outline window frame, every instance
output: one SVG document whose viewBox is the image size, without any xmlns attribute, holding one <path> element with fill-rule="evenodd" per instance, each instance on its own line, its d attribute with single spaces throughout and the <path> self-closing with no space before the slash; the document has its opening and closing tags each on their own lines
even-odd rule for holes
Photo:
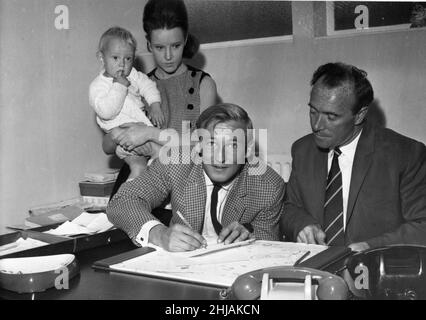
<svg viewBox="0 0 426 320">
<path fill-rule="evenodd" d="M 412 30 L 416 29 L 410 28 L 411 23 L 394 25 L 373 27 L 363 28 L 359 29 L 355 28 L 347 30 L 335 30 L 335 10 L 334 12 L 335 5 L 335 1 L 331 1 L 333 2 L 326 3 L 326 35 L 329 36 L 352 35 L 359 34 L 384 33 L 382 32 L 402 31 Z"/>
<path fill-rule="evenodd" d="M 227 40 L 215 42 L 204 43 L 200 43 L 200 50 L 206 49 L 227 48 L 232 47 L 255 46 L 260 45 L 275 44 L 289 42 L 293 42 L 294 36 L 294 31 L 292 26 L 292 30 L 291 34 L 282 35 L 266 37 L 255 38 L 243 39 L 231 40 Z M 292 8 L 293 6 L 292 1 L 284 0 L 286 1 L 280 0 L 267 0 L 267 2 L 290 2 L 290 14 L 293 20 L 293 12 Z M 260 2 L 264 0 L 244 0 L 247 2 L 253 1 L 254 2 Z M 226 1 L 221 0 L 225 3 Z"/>
</svg>

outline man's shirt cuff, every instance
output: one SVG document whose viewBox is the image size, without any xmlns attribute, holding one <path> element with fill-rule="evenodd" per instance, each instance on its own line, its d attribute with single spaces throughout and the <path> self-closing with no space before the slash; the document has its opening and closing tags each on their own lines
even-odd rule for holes
<svg viewBox="0 0 426 320">
<path fill-rule="evenodd" d="M 156 220 L 152 220 L 147 222 L 141 227 L 141 228 L 140 232 L 137 235 L 135 241 L 139 244 L 144 247 L 148 246 L 149 234 L 152 228 L 158 225 L 162 224 L 162 223 Z"/>
</svg>

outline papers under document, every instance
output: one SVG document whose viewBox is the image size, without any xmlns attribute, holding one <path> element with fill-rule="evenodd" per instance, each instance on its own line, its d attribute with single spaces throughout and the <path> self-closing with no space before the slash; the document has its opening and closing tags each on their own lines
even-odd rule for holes
<svg viewBox="0 0 426 320">
<path fill-rule="evenodd" d="M 79 216 L 71 221 L 67 221 L 55 229 L 44 232 L 49 234 L 63 236 L 73 236 L 81 234 L 94 234 L 104 232 L 114 227 L 109 221 L 105 213 L 91 214 L 84 212 Z"/>
<path fill-rule="evenodd" d="M 37 240 L 36 239 L 28 238 L 26 239 L 20 238 L 14 242 L 4 245 L 0 246 L 0 256 L 2 256 L 26 250 L 43 246 L 48 245 L 48 243 Z"/>
</svg>

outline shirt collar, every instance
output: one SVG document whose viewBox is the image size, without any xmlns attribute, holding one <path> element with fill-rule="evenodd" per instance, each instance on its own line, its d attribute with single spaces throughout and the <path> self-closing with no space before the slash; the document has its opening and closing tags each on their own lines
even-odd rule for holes
<svg viewBox="0 0 426 320">
<path fill-rule="evenodd" d="M 211 186 L 215 185 L 213 183 L 204 170 L 203 171 L 203 172 L 205 180 L 206 186 Z M 235 177 L 231 182 L 226 185 L 223 185 L 220 187 L 226 191 L 229 191 L 232 187 L 234 183 L 235 179 Z"/>
<path fill-rule="evenodd" d="M 362 131 L 362 129 L 361 129 L 357 136 L 348 144 L 340 147 L 338 148 L 341 150 L 342 154 L 343 155 L 351 157 L 353 157 L 355 153 L 357 145 L 361 135 Z M 330 150 L 329 154 L 329 158 L 331 156 L 332 158 L 333 154 L 333 150 Z"/>
</svg>

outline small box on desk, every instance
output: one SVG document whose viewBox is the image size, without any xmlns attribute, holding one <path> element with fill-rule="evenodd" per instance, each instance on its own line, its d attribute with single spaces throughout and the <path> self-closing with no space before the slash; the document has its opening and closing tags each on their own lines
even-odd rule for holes
<svg viewBox="0 0 426 320">
<path fill-rule="evenodd" d="M 109 197 L 112 192 L 115 182 L 116 181 L 102 182 L 97 182 L 83 181 L 79 183 L 80 190 L 80 194 L 83 196 L 96 197 Z"/>
<path fill-rule="evenodd" d="M 77 217 L 85 210 L 80 207 L 76 205 L 71 205 L 73 206 L 69 206 L 51 210 L 37 215 L 32 214 L 25 219 L 25 225 L 32 227 L 36 227 L 50 225 L 57 223 L 61 223 L 66 221 L 75 219 Z"/>
</svg>

